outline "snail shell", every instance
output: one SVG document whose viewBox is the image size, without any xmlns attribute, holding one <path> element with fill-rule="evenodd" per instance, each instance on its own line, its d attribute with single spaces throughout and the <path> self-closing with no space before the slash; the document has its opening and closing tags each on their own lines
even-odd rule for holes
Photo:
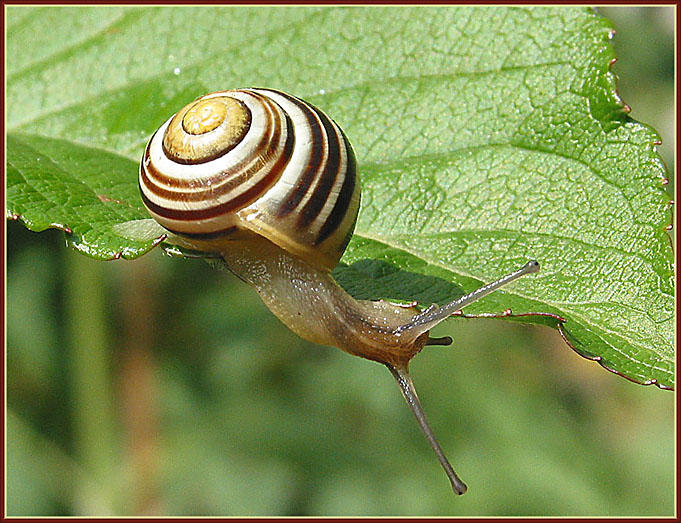
<svg viewBox="0 0 681 523">
<path fill-rule="evenodd" d="M 337 264 L 353 232 L 359 207 L 360 189 L 354 152 L 349 142 L 337 124 L 316 107 L 293 96 L 272 89 L 237 89 L 217 92 L 198 98 L 166 121 L 152 137 L 146 148 L 140 168 L 139 184 L 143 200 L 152 217 L 171 232 L 200 239 L 212 239 L 242 229 L 250 230 L 297 256 L 328 271 Z"/>
</svg>

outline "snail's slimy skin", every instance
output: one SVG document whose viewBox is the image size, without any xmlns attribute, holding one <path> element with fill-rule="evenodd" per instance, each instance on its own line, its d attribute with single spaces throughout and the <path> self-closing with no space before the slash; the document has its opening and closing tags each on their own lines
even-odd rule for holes
<svg viewBox="0 0 681 523">
<path fill-rule="evenodd" d="M 315 267 L 303 260 L 286 252 L 265 239 L 251 234 L 248 239 L 226 242 L 221 254 L 231 270 L 254 288 L 268 308 L 286 325 L 304 339 L 322 345 L 334 346 L 352 354 L 398 367 L 406 367 L 410 359 L 423 348 L 428 338 L 428 328 L 398 333 L 397 329 L 409 321 L 418 311 L 411 307 L 405 307 L 384 301 L 355 300 L 338 285 L 327 271 Z"/>
</svg>

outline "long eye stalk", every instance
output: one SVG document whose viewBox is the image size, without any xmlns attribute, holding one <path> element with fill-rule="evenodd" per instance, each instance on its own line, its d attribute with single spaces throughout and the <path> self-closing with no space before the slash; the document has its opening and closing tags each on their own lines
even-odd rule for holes
<svg viewBox="0 0 681 523">
<path fill-rule="evenodd" d="M 397 330 L 397 334 L 413 329 L 417 329 L 423 332 L 430 329 L 453 314 L 467 305 L 478 300 L 505 285 L 525 275 L 538 272 L 539 270 L 539 264 L 535 261 L 530 261 L 521 268 L 505 276 L 451 302 L 441 307 L 433 305 L 414 317 L 407 324 L 400 326 Z"/>
<path fill-rule="evenodd" d="M 413 328 L 421 332 L 425 332 L 465 306 L 485 296 L 503 286 L 525 275 L 537 272 L 540 265 L 535 261 L 530 261 L 521 268 L 507 275 L 441 307 L 434 305 L 413 317 L 411 321 L 397 329 L 398 334 Z M 407 403 L 429 443 L 446 473 L 456 494 L 460 495 L 466 493 L 467 487 L 456 474 L 435 437 L 428 423 L 406 365 L 399 367 L 386 363 L 386 365 L 395 378 Z M 442 338 L 429 338 L 428 345 L 452 343 L 450 337 Z"/>
<path fill-rule="evenodd" d="M 467 487 L 456 474 L 435 437 L 428 423 L 417 395 L 415 388 L 406 368 L 397 368 L 387 363 L 386 365 L 395 378 L 406 400 L 420 427 L 446 473 L 452 485 L 454 492 L 460 495 L 466 493 Z"/>
</svg>

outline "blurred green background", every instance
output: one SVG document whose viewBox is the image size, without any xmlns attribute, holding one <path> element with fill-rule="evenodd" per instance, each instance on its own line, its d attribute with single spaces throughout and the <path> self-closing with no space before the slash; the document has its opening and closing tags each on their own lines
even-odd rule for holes
<svg viewBox="0 0 681 523">
<path fill-rule="evenodd" d="M 165 258 L 158 251 L 135 261 L 95 262 L 65 248 L 62 232 L 30 233 L 17 223 L 7 224 L 7 515 L 553 515 L 673 515 L 675 486 L 674 393 L 633 384 L 576 355 L 548 328 L 510 325 L 494 320 L 452 320 L 433 334 L 453 336 L 452 348 L 428 348 L 412 362 L 412 375 L 435 433 L 470 490 L 465 496 L 456 497 L 387 370 L 382 366 L 299 340 L 268 312 L 251 289 L 231 275 L 211 270 L 205 262 Z M 655 126 L 665 141 L 659 149 L 674 179 L 674 11 L 672 7 L 600 8 L 615 25 L 620 96 L 632 107 L 631 117 Z"/>
</svg>

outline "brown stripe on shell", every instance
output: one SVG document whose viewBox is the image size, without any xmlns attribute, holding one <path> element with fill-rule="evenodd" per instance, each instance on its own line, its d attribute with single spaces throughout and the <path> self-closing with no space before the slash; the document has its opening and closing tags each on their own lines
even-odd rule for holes
<svg viewBox="0 0 681 523">
<path fill-rule="evenodd" d="M 309 190 L 321 165 L 324 147 L 312 147 L 310 153 L 307 164 L 301 175 L 298 177 L 296 185 L 291 189 L 283 199 L 282 205 L 277 209 L 276 213 L 277 217 L 282 218 L 286 216 L 296 209 Z M 312 136 L 312 144 L 321 144 L 325 143 L 324 136 L 319 120 L 315 115 L 316 113 L 305 102 L 280 91 L 272 91 L 282 96 L 295 105 L 302 111 L 308 122 Z"/>
<path fill-rule="evenodd" d="M 306 203 L 299 212 L 297 223 L 297 227 L 301 229 L 307 228 L 317 217 L 328 200 L 334 185 L 338 176 L 344 174 L 340 171 L 342 158 L 338 136 L 334 125 L 324 113 L 312 106 L 310 107 L 315 110 L 325 129 L 327 140 L 328 153 L 326 162 L 318 176 L 319 180 L 313 190 L 314 192 Z"/>
<path fill-rule="evenodd" d="M 332 209 L 314 241 L 314 245 L 318 245 L 328 238 L 341 224 L 351 203 L 356 183 L 356 161 L 353 149 L 341 129 L 341 133 L 347 153 L 345 177 L 335 203 Z M 354 228 L 354 224 L 349 233 L 351 235 Z M 342 247 L 343 250 L 347 244 L 347 242 Z M 347 241 L 350 240 L 348 235 Z"/>
<path fill-rule="evenodd" d="M 266 177 L 258 183 L 254 185 L 248 190 L 240 194 L 238 197 L 219 205 L 203 209 L 189 210 L 170 209 L 160 206 L 153 202 L 142 192 L 142 196 L 146 206 L 154 213 L 165 218 L 181 221 L 189 221 L 213 218 L 241 208 L 251 203 L 260 197 L 263 190 L 267 188 L 271 183 L 262 184 L 263 181 L 267 182 L 271 177 Z"/>
<path fill-rule="evenodd" d="M 358 213 L 356 213 L 351 225 L 348 229 L 346 234 L 342 242 L 338 245 L 337 250 L 340 259 L 343 254 L 353 235 L 356 225 L 358 218 Z"/>
</svg>

